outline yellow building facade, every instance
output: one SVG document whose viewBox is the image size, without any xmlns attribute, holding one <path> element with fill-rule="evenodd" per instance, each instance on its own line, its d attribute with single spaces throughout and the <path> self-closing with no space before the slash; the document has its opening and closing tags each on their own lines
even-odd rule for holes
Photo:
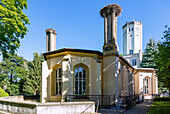
<svg viewBox="0 0 170 114">
<path fill-rule="evenodd" d="M 86 96 L 87 100 L 91 96 L 97 96 L 108 95 L 115 96 L 114 100 L 115 104 L 121 102 L 121 96 L 131 96 L 135 94 L 143 94 L 143 89 L 145 93 L 145 96 L 153 94 L 156 94 L 157 90 L 157 77 L 154 69 L 136 69 L 125 59 L 119 55 L 119 48 L 117 42 L 117 18 L 120 14 L 122 9 L 119 5 L 115 4 L 111 4 L 102 8 L 100 12 L 101 16 L 104 18 L 105 26 L 104 31 L 105 35 L 104 39 L 103 52 L 93 50 L 65 48 L 56 50 L 56 31 L 52 29 L 46 29 L 47 48 L 47 52 L 43 54 L 46 60 L 42 64 L 41 90 L 41 103 L 50 102 L 63 102 L 71 100 L 71 96 L 74 96 L 74 100 L 78 99 L 82 96 Z"/>
</svg>

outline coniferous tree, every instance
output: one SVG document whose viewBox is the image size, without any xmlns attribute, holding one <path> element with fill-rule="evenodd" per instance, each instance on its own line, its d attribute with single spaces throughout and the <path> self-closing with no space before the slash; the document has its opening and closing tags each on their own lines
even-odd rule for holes
<svg viewBox="0 0 170 114">
<path fill-rule="evenodd" d="M 159 82 L 161 82 L 161 86 L 163 85 L 164 87 L 168 87 L 170 92 L 170 27 L 166 26 L 165 28 L 167 29 L 165 30 L 162 38 L 163 41 L 158 43 L 157 46 L 158 44 L 158 51 L 159 52 L 155 53 L 155 57 L 154 60 L 156 64 L 157 73 Z"/>
<path fill-rule="evenodd" d="M 143 59 L 140 65 L 142 68 L 156 68 L 156 65 L 154 61 L 154 54 L 157 50 L 156 44 L 154 40 L 151 38 L 150 37 L 148 44 L 147 42 L 147 46 L 143 55 Z"/>
<path fill-rule="evenodd" d="M 28 93 L 29 94 L 35 94 L 33 95 L 38 94 L 40 93 L 40 89 L 41 75 L 41 64 L 44 60 L 44 57 L 43 56 L 38 54 L 39 53 L 34 53 L 34 57 L 33 61 L 28 63 L 28 70 L 29 68 L 28 74 L 26 78 L 26 81 L 24 85 L 24 91 Z"/>
</svg>

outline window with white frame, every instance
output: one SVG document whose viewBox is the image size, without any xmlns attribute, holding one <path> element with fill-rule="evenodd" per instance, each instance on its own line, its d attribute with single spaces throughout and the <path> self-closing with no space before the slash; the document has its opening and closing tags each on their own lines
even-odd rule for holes
<svg viewBox="0 0 170 114">
<path fill-rule="evenodd" d="M 131 50 L 133 49 L 129 50 L 129 54 L 133 54 L 133 50 Z"/>
<path fill-rule="evenodd" d="M 133 59 L 132 62 L 132 66 L 135 66 L 136 64 L 136 59 Z"/>
<path fill-rule="evenodd" d="M 86 95 L 86 72 L 85 68 L 81 67 L 77 67 L 76 69 L 75 67 L 75 95 Z"/>
<path fill-rule="evenodd" d="M 55 73 L 56 79 L 55 88 L 56 90 L 56 95 L 61 95 L 62 89 L 62 72 L 61 68 L 59 68 L 55 70 L 57 71 Z"/>
<path fill-rule="evenodd" d="M 149 79 L 148 78 L 144 78 L 143 81 L 143 94 L 148 94 L 149 92 Z"/>
</svg>

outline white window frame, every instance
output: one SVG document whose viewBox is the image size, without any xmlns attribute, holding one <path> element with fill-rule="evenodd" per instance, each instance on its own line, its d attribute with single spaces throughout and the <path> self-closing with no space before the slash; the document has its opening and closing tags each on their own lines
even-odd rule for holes
<svg viewBox="0 0 170 114">
<path fill-rule="evenodd" d="M 62 71 L 61 67 L 60 67 L 56 69 L 55 72 L 55 95 L 61 95 L 62 93 Z M 61 72 L 59 72 L 60 69 Z"/>
<path fill-rule="evenodd" d="M 136 59 L 132 59 L 132 66 L 133 66 L 137 65 Z"/>
<path fill-rule="evenodd" d="M 85 68 L 83 67 L 76 67 L 75 70 L 75 76 L 74 74 L 75 80 L 75 89 L 74 94 L 79 96 L 80 95 L 86 95 L 86 79 L 87 75 L 86 72 L 87 73 Z M 83 73 L 83 69 L 85 71 L 84 75 Z M 76 80 L 76 73 L 78 75 Z M 76 81 L 78 83 L 76 86 Z M 83 74 L 84 76 L 85 74 L 84 78 L 83 79 Z M 77 69 L 77 73 L 76 71 Z M 81 83 L 81 87 L 80 85 Z M 77 89 L 79 90 L 76 90 Z"/>
<path fill-rule="evenodd" d="M 143 81 L 143 94 L 148 94 L 149 92 L 149 79 L 148 78 L 144 78 Z"/>
</svg>

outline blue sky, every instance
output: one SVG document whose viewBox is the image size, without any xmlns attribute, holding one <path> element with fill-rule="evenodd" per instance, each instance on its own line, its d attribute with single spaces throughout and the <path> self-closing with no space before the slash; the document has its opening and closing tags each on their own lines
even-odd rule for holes
<svg viewBox="0 0 170 114">
<path fill-rule="evenodd" d="M 100 9 L 106 5 L 113 4 L 115 3 L 121 6 L 123 10 L 121 14 L 118 19 L 118 42 L 120 53 L 123 53 L 123 34 L 122 27 L 126 22 L 130 22 L 134 19 L 138 21 L 142 21 L 143 27 L 143 50 L 146 46 L 147 41 L 148 42 L 149 38 L 153 37 L 155 41 L 160 40 L 163 35 L 164 25 L 170 25 L 170 0 L 28 0 L 28 9 L 23 11 L 28 17 L 31 23 L 27 27 L 29 31 L 25 37 L 25 38 L 21 40 L 21 45 L 17 53 L 21 56 L 28 60 L 33 60 L 33 53 L 36 52 L 42 53 L 46 51 L 46 35 L 45 30 L 48 28 L 52 28 L 56 30 L 57 34 L 56 48 L 58 49 L 66 47 L 73 48 L 86 49 L 103 51 L 102 50 L 104 39 L 104 20 L 99 13 Z"/>
</svg>

